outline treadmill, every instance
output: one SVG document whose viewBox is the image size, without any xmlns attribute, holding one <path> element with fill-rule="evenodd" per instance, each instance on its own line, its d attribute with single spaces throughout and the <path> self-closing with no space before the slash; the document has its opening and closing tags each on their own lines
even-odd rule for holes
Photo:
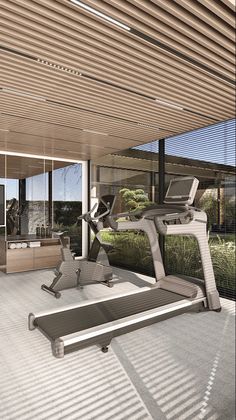
<svg viewBox="0 0 236 420">
<path fill-rule="evenodd" d="M 67 353 L 95 344 L 101 347 L 103 352 L 107 352 L 112 338 L 124 334 L 173 316 L 190 311 L 199 311 L 205 309 L 217 311 L 221 310 L 219 295 L 217 291 L 208 243 L 206 228 L 207 216 L 204 212 L 191 206 L 193 202 L 198 186 L 198 180 L 193 177 L 182 177 L 171 180 L 166 195 L 164 205 L 158 205 L 139 213 L 123 213 L 121 218 L 126 217 L 127 221 L 119 221 L 120 215 L 109 215 L 108 222 L 111 228 L 116 231 L 140 230 L 146 233 L 149 239 L 153 259 L 156 278 L 156 283 L 150 287 L 125 294 L 77 304 L 58 309 L 54 309 L 36 314 L 30 313 L 28 319 L 29 330 L 39 329 L 51 342 L 53 355 L 58 358 L 62 358 Z M 204 280 L 180 275 L 166 275 L 164 269 L 158 241 L 158 234 L 165 235 L 194 235 L 198 242 L 204 275 Z"/>
</svg>

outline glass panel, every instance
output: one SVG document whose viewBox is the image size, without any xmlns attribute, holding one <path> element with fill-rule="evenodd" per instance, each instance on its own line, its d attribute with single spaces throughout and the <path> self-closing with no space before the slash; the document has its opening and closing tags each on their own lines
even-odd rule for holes
<svg viewBox="0 0 236 420">
<path fill-rule="evenodd" d="M 126 169 L 103 167 L 96 166 L 94 165 L 92 169 L 92 188 L 91 192 L 92 202 L 92 206 L 102 195 L 109 194 L 114 194 L 116 197 L 113 213 L 118 213 L 146 207 L 144 206 L 151 203 L 151 177 L 149 172 L 145 172 Z M 112 251 L 107 254 L 111 265 L 118 266 L 149 275 L 154 275 L 154 271 L 150 249 L 150 245 L 148 239 L 144 233 L 140 231 L 112 232 L 108 229 L 101 233 L 102 238 L 105 243 L 110 243 L 113 247 Z"/>
<path fill-rule="evenodd" d="M 171 235 L 165 237 L 165 258 L 166 274 L 181 274 L 199 278 L 203 280 L 203 274 L 200 253 L 197 241 L 194 237 L 190 236 Z"/>
<path fill-rule="evenodd" d="M 139 207 L 144 202 L 151 201 L 151 177 L 149 172 L 136 171 L 127 169 L 113 168 L 94 166 L 92 173 L 92 189 L 91 191 L 92 203 L 103 195 L 112 194 L 116 196 L 116 199 L 114 209 L 114 213 L 127 211 Z M 125 188 L 134 193 L 133 196 L 134 202 L 131 203 L 132 196 L 130 200 L 125 198 L 124 193 L 120 192 Z"/>
<path fill-rule="evenodd" d="M 5 270 L 6 260 L 5 239 L 6 234 L 5 229 L 5 198 L 2 194 L 3 192 L 5 196 L 5 182 L 6 184 L 5 173 L 6 168 L 5 165 L 5 157 L 4 155 L 0 155 L 0 194 L 1 194 L 0 200 L 4 199 L 2 200 L 4 201 L 0 201 L 0 226 L 1 224 L 0 228 L 0 270 Z"/>
<path fill-rule="evenodd" d="M 230 298 L 235 295 L 235 174 L 235 120 L 231 120 L 188 133 L 167 139 L 166 142 L 166 153 L 175 156 L 177 163 L 179 158 L 176 156 L 187 158 L 191 174 L 197 177 L 200 181 L 194 205 L 205 211 L 208 217 L 207 228 L 211 253 L 217 286 L 221 295 Z M 192 240 L 187 240 L 187 242 L 180 237 L 175 238 L 166 238 L 166 264 L 167 270 L 175 271 L 181 269 L 181 274 L 194 275 L 200 277 L 201 271 L 196 264 L 198 260 L 198 254 Z M 177 175 L 166 174 L 166 182 L 170 177 L 174 177 Z"/>
<path fill-rule="evenodd" d="M 39 233 L 39 227 L 41 230 L 41 236 L 46 236 L 46 228 L 49 224 L 49 212 L 48 189 L 48 172 L 46 172 L 45 161 L 38 159 L 36 160 L 31 160 L 30 162 L 31 172 L 36 174 L 32 176 L 28 176 L 25 178 L 20 180 L 20 186 L 22 190 L 22 206 L 24 206 L 24 209 L 21 220 L 21 234 L 34 234 Z M 51 167 L 51 161 L 50 164 Z"/>
<path fill-rule="evenodd" d="M 77 219 L 82 213 L 82 164 L 76 164 L 68 165 L 62 168 L 56 169 L 56 162 L 54 168 L 52 175 L 53 187 L 52 191 L 53 207 L 53 230 L 67 231 L 67 234 L 70 238 L 70 243 L 71 249 L 77 257 L 82 255 L 82 223 L 77 221 Z"/>
<path fill-rule="evenodd" d="M 143 232 L 139 231 L 113 232 L 107 231 L 103 231 L 101 234 L 102 240 L 104 243 L 108 243 L 112 245 L 112 250 L 108 254 L 109 261 L 111 265 L 120 267 L 125 268 L 132 271 L 142 273 L 150 276 L 154 276 L 154 270 L 149 241 L 147 235 Z"/>
</svg>

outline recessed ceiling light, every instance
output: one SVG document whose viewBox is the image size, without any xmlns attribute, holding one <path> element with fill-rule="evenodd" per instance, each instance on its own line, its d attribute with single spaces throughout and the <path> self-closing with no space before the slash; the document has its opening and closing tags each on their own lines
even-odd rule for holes
<svg viewBox="0 0 236 420">
<path fill-rule="evenodd" d="M 121 22 L 116 20 L 109 16 L 95 9 L 84 3 L 79 0 L 69 0 L 73 3 L 80 7 L 97 16 L 101 18 L 126 30 L 130 32 L 131 28 Z"/>
<path fill-rule="evenodd" d="M 157 127 L 154 127 L 154 126 L 143 123 L 137 123 L 137 125 L 147 128 L 149 128 L 159 131 L 157 130 L 161 130 Z"/>
<path fill-rule="evenodd" d="M 184 108 L 180 105 L 169 102 L 163 101 L 165 100 L 157 99 L 156 97 L 155 101 L 161 105 L 163 105 L 167 107 L 176 109 L 180 110 L 184 110 Z"/>
<path fill-rule="evenodd" d="M 28 97 L 28 98 L 40 101 L 46 101 L 46 98 L 39 96 L 34 95 L 30 93 L 16 90 L 11 88 L 3 88 L 0 90 L 4 93 L 12 94 L 15 95 L 19 96 Z"/>
<path fill-rule="evenodd" d="M 106 133 L 105 133 L 97 131 L 87 129 L 83 129 L 82 131 L 94 134 L 99 134 L 100 135 L 107 136 L 110 134 Z"/>
<path fill-rule="evenodd" d="M 87 153 L 86 152 L 82 152 L 73 150 L 67 150 L 67 152 L 72 153 L 74 153 L 82 155 L 87 155 Z"/>
<path fill-rule="evenodd" d="M 81 76 L 83 74 L 76 70 L 71 68 L 65 67 L 56 63 L 51 62 L 44 60 L 40 58 L 37 58 L 37 62 L 46 66 L 52 67 L 59 70 L 69 73 L 70 73 Z"/>
</svg>

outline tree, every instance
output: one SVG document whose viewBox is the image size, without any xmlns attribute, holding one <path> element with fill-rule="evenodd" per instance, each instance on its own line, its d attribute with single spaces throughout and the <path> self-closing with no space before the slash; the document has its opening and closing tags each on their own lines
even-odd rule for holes
<svg viewBox="0 0 236 420">
<path fill-rule="evenodd" d="M 121 195 L 126 207 L 128 211 L 140 210 L 144 209 L 152 204 L 144 190 L 142 189 L 131 190 L 127 188 L 124 188 L 119 191 Z"/>
</svg>

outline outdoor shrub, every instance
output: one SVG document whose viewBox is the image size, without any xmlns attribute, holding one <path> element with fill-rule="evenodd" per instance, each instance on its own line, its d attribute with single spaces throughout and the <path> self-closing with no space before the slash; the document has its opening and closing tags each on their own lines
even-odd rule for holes
<svg viewBox="0 0 236 420">
<path fill-rule="evenodd" d="M 154 272 L 152 259 L 149 242 L 147 236 L 141 232 L 111 232 L 106 231 L 102 232 L 102 241 L 111 243 L 114 247 L 113 251 L 109 255 L 109 259 L 111 264 L 149 275 L 154 276 Z M 166 236 L 166 251 L 165 260 L 166 270 L 168 274 L 182 274 L 204 279 L 201 262 L 200 253 L 197 242 L 194 237 L 188 236 L 173 236 Z M 235 238 L 232 234 L 228 239 L 217 236 L 209 239 L 209 243 L 215 276 L 217 285 L 224 288 L 235 290 Z"/>
</svg>

